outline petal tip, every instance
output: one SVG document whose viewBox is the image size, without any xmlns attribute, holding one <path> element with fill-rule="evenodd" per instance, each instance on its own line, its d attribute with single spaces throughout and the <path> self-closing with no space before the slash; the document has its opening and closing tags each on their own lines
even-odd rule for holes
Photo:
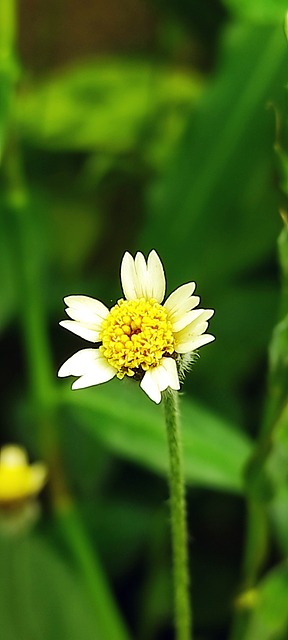
<svg viewBox="0 0 288 640">
<path fill-rule="evenodd" d="M 74 391 L 78 389 L 78 391 L 80 387 L 81 388 L 79 385 L 79 382 L 80 378 L 76 380 L 72 383 L 71 388 Z"/>
<path fill-rule="evenodd" d="M 149 258 L 149 256 L 156 257 L 159 261 L 160 259 L 160 258 L 156 250 L 153 248 L 150 252 L 148 256 Z"/>
<path fill-rule="evenodd" d="M 65 372 L 65 362 L 59 369 L 57 373 L 57 377 L 62 378 L 62 377 L 66 377 L 68 375 Z"/>
</svg>

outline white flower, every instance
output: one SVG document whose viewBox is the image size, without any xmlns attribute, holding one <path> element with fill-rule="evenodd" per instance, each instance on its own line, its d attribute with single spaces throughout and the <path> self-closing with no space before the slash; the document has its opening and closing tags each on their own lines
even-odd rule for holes
<svg viewBox="0 0 288 640">
<path fill-rule="evenodd" d="M 156 403 L 161 402 L 161 392 L 169 387 L 175 390 L 180 388 L 177 363 L 200 347 L 214 340 L 214 336 L 205 333 L 208 327 L 208 320 L 213 316 L 214 310 L 195 309 L 199 303 L 199 297 L 193 295 L 196 286 L 194 282 L 187 283 L 176 289 L 162 306 L 166 287 L 164 271 L 161 260 L 153 249 L 148 256 L 147 264 L 142 253 L 138 252 L 134 258 L 127 251 L 122 259 L 121 270 L 121 282 L 125 299 L 118 300 L 117 304 L 109 310 L 102 302 L 86 296 L 76 295 L 69 296 L 64 299 L 67 306 L 66 312 L 70 319 L 63 321 L 59 324 L 90 342 L 99 343 L 99 347 L 80 350 L 63 364 L 58 373 L 59 377 L 78 376 L 77 380 L 72 384 L 72 389 L 79 389 L 106 382 L 116 376 L 121 379 L 126 375 L 140 381 L 141 388 Z"/>
</svg>

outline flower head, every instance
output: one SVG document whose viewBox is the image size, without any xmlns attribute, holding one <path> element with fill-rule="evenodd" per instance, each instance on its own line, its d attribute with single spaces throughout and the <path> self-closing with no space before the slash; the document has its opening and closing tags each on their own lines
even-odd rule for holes
<svg viewBox="0 0 288 640">
<path fill-rule="evenodd" d="M 86 296 L 69 296 L 64 299 L 67 306 L 66 312 L 70 319 L 62 321 L 60 325 L 91 342 L 100 344 L 97 348 L 83 349 L 76 353 L 63 364 L 58 373 L 59 377 L 80 376 L 73 384 L 72 389 L 84 388 L 105 382 L 117 376 L 120 380 L 126 375 L 140 381 L 140 386 L 151 399 L 158 404 L 161 400 L 161 392 L 169 387 L 175 390 L 180 388 L 179 371 L 181 360 L 202 346 L 214 340 L 214 336 L 204 333 L 208 327 L 208 320 L 213 316 L 214 310 L 195 309 L 200 301 L 199 297 L 193 295 L 196 284 L 192 282 L 183 285 L 174 291 L 162 305 L 166 287 L 164 271 L 161 260 L 153 249 L 148 256 L 147 263 L 142 253 L 138 252 L 135 257 L 126 252 L 121 263 L 121 282 L 125 299 L 121 299 L 109 310 L 102 302 Z"/>
<path fill-rule="evenodd" d="M 5 445 L 0 451 L 0 506 L 6 506 L 20 503 L 25 500 L 33 497 L 38 494 L 45 484 L 47 474 L 45 465 L 41 463 L 28 464 L 27 456 L 24 449 L 15 445 Z"/>
</svg>

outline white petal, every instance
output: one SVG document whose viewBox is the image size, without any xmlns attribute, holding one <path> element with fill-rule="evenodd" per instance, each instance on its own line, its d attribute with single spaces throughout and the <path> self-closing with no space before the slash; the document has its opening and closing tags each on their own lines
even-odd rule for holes
<svg viewBox="0 0 288 640">
<path fill-rule="evenodd" d="M 140 386 L 151 399 L 158 404 L 161 402 L 161 392 L 170 387 L 173 389 L 178 390 L 180 387 L 176 363 L 172 358 L 163 358 L 160 365 L 147 371 L 144 376 L 140 384 Z"/>
<path fill-rule="evenodd" d="M 135 270 L 137 281 L 137 287 L 136 287 L 139 297 L 150 298 L 149 291 L 149 280 L 147 267 L 145 257 L 141 252 L 137 252 L 135 259 Z"/>
<path fill-rule="evenodd" d="M 65 362 L 59 370 L 58 375 L 60 377 L 65 377 L 70 375 L 79 376 L 81 377 L 72 384 L 72 389 L 84 388 L 106 382 L 113 378 L 116 374 L 116 370 L 112 367 L 102 355 L 98 349 L 83 349 L 75 354 Z"/>
<path fill-rule="evenodd" d="M 127 252 L 124 255 L 122 260 L 120 274 L 122 287 L 124 295 L 127 300 L 132 300 L 142 296 L 138 294 L 138 279 L 136 273 L 135 264 L 132 255 Z"/>
<path fill-rule="evenodd" d="M 214 310 L 210 309 L 204 310 L 206 309 L 200 309 L 191 312 L 195 314 L 193 320 L 186 326 L 182 330 L 178 331 L 178 332 L 174 330 L 176 342 L 183 341 L 183 338 L 186 342 L 186 338 L 190 339 L 192 336 L 199 335 L 204 332 L 207 328 L 207 322 L 214 314 Z M 204 323 L 206 323 L 206 325 L 204 328 Z"/>
<path fill-rule="evenodd" d="M 104 319 L 108 316 L 109 310 L 104 304 L 95 298 L 91 298 L 88 296 L 65 296 L 64 301 L 67 307 L 71 307 L 74 309 L 81 309 L 84 307 L 92 312 L 97 316 L 99 316 Z"/>
<path fill-rule="evenodd" d="M 142 297 L 146 298 L 155 298 L 158 302 L 162 302 L 165 292 L 165 277 L 161 261 L 156 252 L 154 250 L 149 253 L 147 264 L 142 253 L 138 252 L 134 259 L 127 251 L 124 255 L 121 266 L 121 280 L 123 292 L 127 300 L 137 299 Z"/>
<path fill-rule="evenodd" d="M 178 332 L 180 331 L 189 325 L 202 315 L 203 309 L 199 309 L 197 310 L 192 310 L 185 313 L 181 315 L 182 314 L 177 314 L 177 319 L 172 320 L 172 326 L 173 332 Z"/>
<path fill-rule="evenodd" d="M 165 390 L 169 385 L 170 378 L 169 373 L 169 372 L 164 365 L 163 367 L 163 360 L 165 359 L 162 359 L 161 364 L 152 370 L 154 377 L 157 382 L 159 389 L 161 392 Z"/>
<path fill-rule="evenodd" d="M 214 309 L 207 309 L 203 310 L 203 315 L 201 319 L 206 321 L 211 319 L 211 318 L 214 314 L 215 313 Z"/>
<path fill-rule="evenodd" d="M 100 351 L 97 349 L 87 348 L 89 349 L 83 349 L 77 352 L 66 361 L 60 368 L 58 374 L 59 377 L 64 377 L 72 375 L 77 376 L 81 376 L 87 373 L 95 366 L 95 362 L 102 358 Z"/>
<path fill-rule="evenodd" d="M 169 312 L 173 313 L 183 306 L 186 302 L 192 295 L 194 291 L 196 286 L 195 282 L 191 282 L 183 285 L 179 287 L 173 292 L 170 295 L 165 302 L 164 306 Z M 199 298 L 195 296 L 198 301 L 194 306 L 198 305 Z M 192 306 L 187 309 L 188 310 L 192 309 Z"/>
<path fill-rule="evenodd" d="M 180 343 L 175 347 L 175 351 L 178 353 L 189 353 L 193 351 L 194 351 L 202 346 L 211 342 L 215 340 L 214 336 L 209 334 L 206 334 L 202 335 L 196 336 L 189 341 Z"/>
<path fill-rule="evenodd" d="M 94 329 L 92 325 L 87 324 L 83 323 L 79 323 L 72 320 L 65 320 L 58 323 L 63 327 L 67 329 L 73 333 L 91 342 L 98 342 L 100 338 L 100 330 Z"/>
<path fill-rule="evenodd" d="M 201 309 L 196 311 L 194 319 L 192 322 L 179 331 L 174 333 L 175 343 L 175 351 L 178 353 L 188 353 L 213 340 L 215 336 L 202 336 L 208 328 L 208 321 L 212 316 L 215 310 L 207 309 L 208 310 Z"/>
<path fill-rule="evenodd" d="M 106 362 L 106 366 L 99 361 L 97 364 L 97 369 L 94 371 L 81 377 L 73 383 L 71 388 L 74 390 L 76 389 L 80 389 L 104 383 L 112 379 L 116 374 L 116 370 L 111 367 Z"/>
<path fill-rule="evenodd" d="M 198 296 L 192 296 L 183 301 L 181 305 L 179 303 L 178 307 L 175 307 L 174 311 L 168 311 L 168 316 L 170 320 L 170 321 L 174 322 L 179 320 L 185 313 L 193 309 L 198 305 L 200 301 L 200 297 Z M 166 302 L 163 306 L 165 307 Z"/>
<path fill-rule="evenodd" d="M 162 263 L 156 251 L 152 250 L 148 257 L 147 266 L 149 281 L 149 291 L 147 291 L 148 296 L 156 299 L 158 303 L 162 303 L 165 293 L 166 285 L 165 276 L 163 268 Z"/>
<path fill-rule="evenodd" d="M 208 328 L 208 322 L 202 322 L 202 321 L 197 324 L 197 330 L 195 330 L 194 335 L 200 335 L 204 333 L 205 333 Z"/>
<path fill-rule="evenodd" d="M 157 378 L 154 373 L 156 369 L 147 371 L 144 376 L 140 384 L 140 386 L 144 392 L 148 395 L 149 398 L 157 404 L 161 403 L 161 393 L 159 387 Z"/>
<path fill-rule="evenodd" d="M 65 311 L 70 318 L 75 321 L 84 326 L 93 330 L 100 331 L 103 323 L 103 318 L 98 317 L 94 316 L 90 313 L 83 309 L 82 311 L 71 308 L 67 308 Z"/>
<path fill-rule="evenodd" d="M 69 306 L 66 310 L 67 315 L 74 320 L 82 324 L 86 328 L 93 330 L 99 331 L 101 327 L 103 320 L 108 316 L 109 312 L 108 308 L 101 302 L 95 299 L 85 296 L 69 296 L 64 298 L 64 302 Z"/>
<path fill-rule="evenodd" d="M 168 386 L 175 390 L 179 390 L 180 386 L 178 374 L 177 367 L 175 360 L 172 358 L 167 358 L 167 357 L 162 359 L 162 365 L 164 369 L 165 369 L 168 375 Z"/>
</svg>

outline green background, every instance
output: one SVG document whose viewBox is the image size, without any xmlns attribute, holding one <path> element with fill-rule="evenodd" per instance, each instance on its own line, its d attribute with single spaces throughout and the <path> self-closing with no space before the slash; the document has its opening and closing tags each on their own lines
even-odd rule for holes
<svg viewBox="0 0 288 640">
<path fill-rule="evenodd" d="M 252 0 L 127 2 L 31 2 L 2 0 L 0 7 L 0 228 L 2 444 L 13 442 L 26 446 L 31 460 L 43 459 L 49 467 L 49 482 L 41 497 L 42 515 L 29 535 L 0 536 L 0 624 L 4 640 L 130 640 L 170 640 L 173 636 L 173 617 L 166 444 L 162 408 L 153 404 L 132 380 L 118 381 L 72 393 L 69 381 L 57 379 L 57 369 L 72 353 L 88 345 L 57 325 L 64 316 L 63 297 L 70 294 L 90 295 L 111 306 L 121 295 L 119 268 L 124 252 L 157 250 L 165 267 L 168 293 L 185 282 L 195 280 L 203 307 L 216 308 L 209 327 L 217 341 L 204 348 L 184 383 L 180 399 L 187 493 L 187 509 L 195 640 L 286 640 L 288 631 L 288 576 L 285 561 L 288 550 L 288 439 L 287 382 L 288 342 L 287 299 L 288 251 L 285 213 L 287 184 L 287 44 L 283 27 L 286 7 L 282 0 Z"/>
</svg>

